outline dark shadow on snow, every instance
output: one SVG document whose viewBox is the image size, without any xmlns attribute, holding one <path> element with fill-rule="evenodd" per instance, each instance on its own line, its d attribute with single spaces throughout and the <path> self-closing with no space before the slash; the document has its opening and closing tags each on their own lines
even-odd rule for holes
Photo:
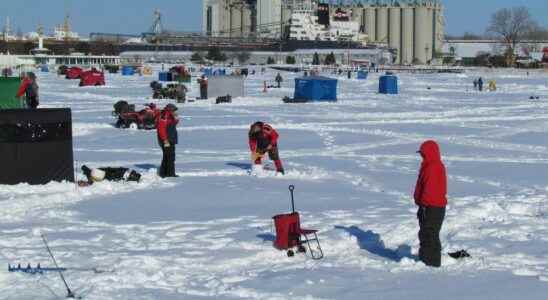
<svg viewBox="0 0 548 300">
<path fill-rule="evenodd" d="M 262 242 L 274 242 L 275 240 L 275 236 L 273 234 L 269 233 L 265 233 L 263 234 L 259 234 L 256 236 L 264 241 Z"/>
<path fill-rule="evenodd" d="M 234 162 L 230 162 L 225 165 L 236 167 L 245 170 L 251 170 L 252 166 L 251 163 L 242 163 Z"/>
<path fill-rule="evenodd" d="M 371 253 L 397 262 L 404 258 L 408 258 L 417 261 L 419 260 L 417 256 L 411 254 L 411 247 L 408 245 L 401 245 L 395 250 L 389 249 L 385 247 L 384 243 L 381 238 L 380 235 L 370 230 L 364 231 L 356 226 L 345 227 L 343 226 L 334 226 L 335 229 L 344 230 L 350 235 L 356 237 L 358 244 L 360 248 L 366 250 Z"/>
<path fill-rule="evenodd" d="M 159 165 L 151 164 L 135 164 L 134 166 L 138 168 L 147 170 L 152 169 L 158 169 L 159 167 Z"/>
</svg>

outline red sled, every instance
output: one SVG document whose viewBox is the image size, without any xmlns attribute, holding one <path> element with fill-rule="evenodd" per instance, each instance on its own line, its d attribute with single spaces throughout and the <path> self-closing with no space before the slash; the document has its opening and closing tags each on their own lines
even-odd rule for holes
<svg viewBox="0 0 548 300">
<path fill-rule="evenodd" d="M 287 256 L 292 257 L 296 252 L 292 249 L 296 248 L 298 252 L 306 253 L 308 248 L 311 258 L 317 260 L 318 260 L 324 257 L 317 235 L 317 230 L 301 228 L 300 221 L 300 216 L 298 212 L 295 212 L 293 190 L 294 192 L 294 186 L 290 184 L 289 189 L 291 194 L 292 208 L 293 213 L 276 215 L 273 218 L 276 231 L 276 238 L 274 242 L 274 247 L 280 250 L 287 250 Z M 316 244 L 313 248 L 311 244 Z"/>
<path fill-rule="evenodd" d="M 101 72 L 94 68 L 90 70 L 82 73 L 80 77 L 80 82 L 79 86 L 101 86 L 105 85 L 105 77 L 103 72 Z"/>
<path fill-rule="evenodd" d="M 83 69 L 82 69 L 78 67 L 70 67 L 66 72 L 66 79 L 78 79 L 80 78 L 82 73 L 83 73 Z"/>
</svg>

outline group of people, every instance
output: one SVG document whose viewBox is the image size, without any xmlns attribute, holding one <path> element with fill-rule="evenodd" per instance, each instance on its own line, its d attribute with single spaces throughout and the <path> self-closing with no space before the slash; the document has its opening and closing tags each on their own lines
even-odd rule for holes
<svg viewBox="0 0 548 300">
<path fill-rule="evenodd" d="M 482 77 L 478 77 L 480 78 L 474 79 L 473 83 L 474 87 L 474 90 L 483 91 L 484 89 L 484 81 Z M 495 80 L 491 80 L 488 84 L 488 90 L 493 92 L 497 90 L 496 82 Z"/>
<path fill-rule="evenodd" d="M 441 244 L 439 235 L 445 216 L 445 211 L 447 203 L 447 185 L 446 170 L 441 158 L 441 152 L 438 144 L 433 139 L 423 143 L 417 152 L 421 155 L 422 161 L 414 193 L 414 201 L 418 208 L 417 213 L 419 228 L 418 236 L 420 244 L 419 253 L 419 259 L 427 265 L 435 267 L 441 266 Z M 161 178 L 177 177 L 175 170 L 176 146 L 178 142 L 177 124 L 179 124 L 178 107 L 172 104 L 167 104 L 156 120 L 157 140 L 162 152 L 162 160 L 158 173 Z M 251 160 L 254 167 L 262 164 L 262 160 L 267 155 L 273 161 L 277 172 L 283 175 L 285 171 L 279 153 L 278 145 L 279 133 L 270 125 L 261 121 L 257 121 L 250 126 L 248 134 L 248 142 L 251 155 Z M 103 168 L 91 169 L 83 165 L 82 169 L 87 179 L 80 185 L 90 185 L 97 181 L 110 180 L 117 181 L 122 180 L 139 182 L 141 176 L 138 172 L 125 168 Z M 29 104 L 34 105 L 33 98 L 33 84 L 35 77 L 29 77 L 22 86 L 22 91 L 30 90 L 28 94 Z M 202 90 L 204 86 L 207 94 L 207 79 L 203 76 L 199 80 L 202 97 L 204 97 Z M 484 79 L 480 78 L 474 81 L 475 86 L 482 90 Z M 280 84 L 282 80 L 279 73 L 275 80 Z"/>
<path fill-rule="evenodd" d="M 447 185 L 446 170 L 441 158 L 441 152 L 438 144 L 433 139 L 423 143 L 417 152 L 421 155 L 422 161 L 414 193 L 414 201 L 418 208 L 417 213 L 419 228 L 418 236 L 420 244 L 419 253 L 419 259 L 428 266 L 441 267 L 441 244 L 439 236 L 445 216 L 447 201 Z M 169 103 L 162 111 L 157 120 L 157 135 L 158 143 L 163 153 L 161 165 L 157 174 L 163 178 L 170 177 L 177 177 L 175 170 L 175 148 L 178 142 L 177 126 L 179 122 L 177 107 Z M 248 134 L 248 140 L 252 163 L 254 167 L 262 164 L 262 160 L 266 154 L 274 163 L 277 173 L 284 175 L 285 171 L 279 153 L 278 144 L 279 134 L 272 126 L 264 122 L 258 121 L 251 125 Z M 83 165 L 82 169 L 88 180 L 80 183 L 81 186 L 86 186 L 102 180 L 118 181 L 122 180 L 139 182 L 141 176 L 138 172 L 125 168 L 103 168 L 91 169 Z"/>
</svg>

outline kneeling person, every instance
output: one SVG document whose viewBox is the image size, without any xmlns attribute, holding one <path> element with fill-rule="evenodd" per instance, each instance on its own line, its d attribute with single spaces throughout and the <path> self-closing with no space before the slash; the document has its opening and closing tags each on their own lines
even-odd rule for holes
<svg viewBox="0 0 548 300">
<path fill-rule="evenodd" d="M 78 181 L 79 186 L 87 186 L 91 185 L 95 182 L 100 182 L 105 180 L 110 181 L 129 181 L 140 182 L 141 174 L 133 170 L 126 168 L 118 168 L 108 167 L 96 168 L 92 169 L 84 165 L 81 168 L 88 181 Z"/>
</svg>

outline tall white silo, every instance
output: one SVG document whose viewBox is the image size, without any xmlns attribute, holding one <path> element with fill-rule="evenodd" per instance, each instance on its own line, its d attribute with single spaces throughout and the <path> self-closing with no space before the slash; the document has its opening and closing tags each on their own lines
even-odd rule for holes
<svg viewBox="0 0 548 300">
<path fill-rule="evenodd" d="M 443 7 L 441 4 L 437 4 L 434 11 L 434 48 L 438 52 L 442 52 L 443 50 L 443 46 L 445 39 L 444 34 L 445 36 L 445 22 L 443 14 Z"/>
<path fill-rule="evenodd" d="M 369 37 L 369 41 L 373 42 L 377 40 L 376 35 L 376 9 L 373 7 L 366 7 L 368 8 L 365 8 L 366 30 L 366 34 L 367 33 Z"/>
<path fill-rule="evenodd" d="M 241 7 L 237 6 L 231 6 L 230 9 L 230 37 L 241 37 L 242 17 L 242 12 Z"/>
<path fill-rule="evenodd" d="M 401 44 L 401 64 L 410 64 L 413 62 L 414 54 L 414 10 L 412 7 L 404 6 L 401 13 L 402 17 L 401 22 L 401 37 L 402 35 Z"/>
<path fill-rule="evenodd" d="M 426 36 L 426 41 L 425 52 L 427 61 L 428 61 L 432 60 L 434 56 L 435 50 L 433 47 L 434 43 L 433 44 L 434 38 L 434 12 L 431 6 L 427 7 L 427 28 L 425 36 Z"/>
<path fill-rule="evenodd" d="M 389 47 L 397 50 L 397 57 L 396 62 L 401 63 L 401 7 L 390 7 L 389 10 L 389 26 L 388 45 Z"/>
<path fill-rule="evenodd" d="M 417 63 L 421 64 L 425 64 L 428 60 L 426 55 L 427 49 L 432 42 L 427 41 L 430 39 L 427 37 L 428 25 L 428 8 L 425 6 L 418 6 L 413 10 L 415 10 L 414 31 L 414 59 Z"/>
<path fill-rule="evenodd" d="M 243 36 L 248 36 L 251 31 L 252 22 L 251 17 L 252 19 L 252 12 L 250 7 L 248 6 L 244 6 L 242 9 L 242 32 Z"/>
<path fill-rule="evenodd" d="M 377 8 L 376 37 L 377 41 L 381 43 L 387 43 L 388 41 L 388 8 L 386 7 L 379 7 Z"/>
</svg>

